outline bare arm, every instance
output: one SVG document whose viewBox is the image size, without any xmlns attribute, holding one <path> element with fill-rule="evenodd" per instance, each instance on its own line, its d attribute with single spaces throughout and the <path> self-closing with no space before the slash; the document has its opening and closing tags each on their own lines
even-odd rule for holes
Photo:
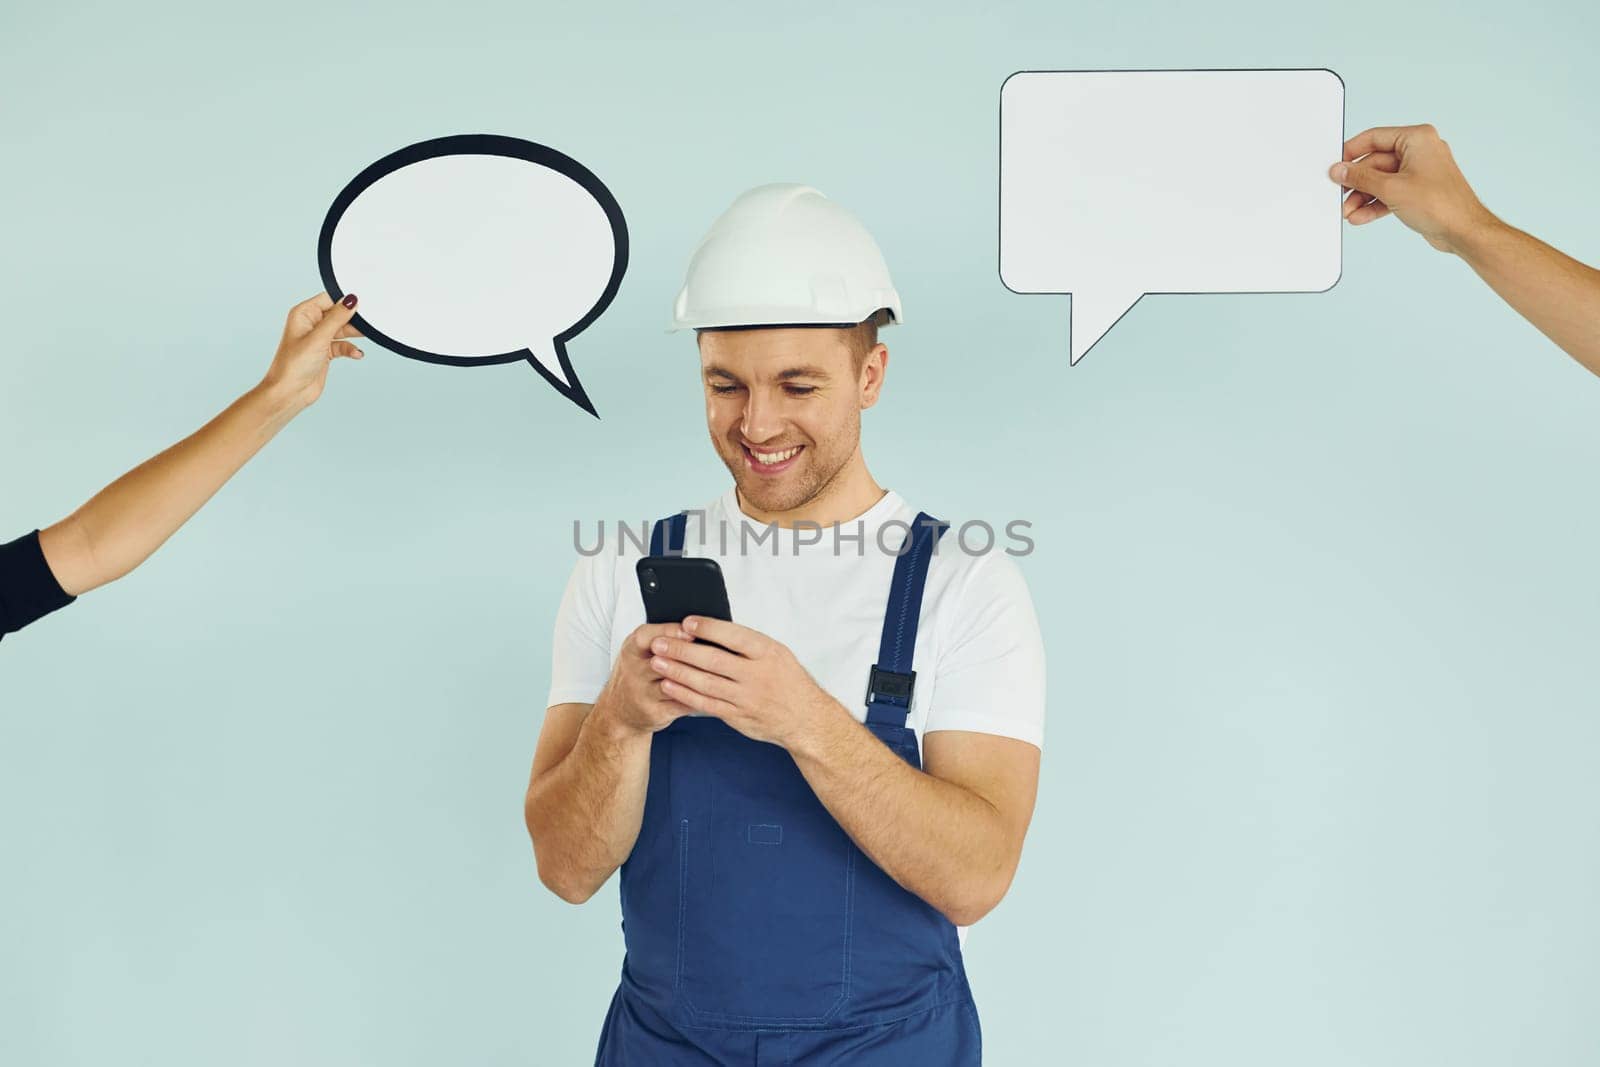
<svg viewBox="0 0 1600 1067">
<path fill-rule="evenodd" d="M 689 710 L 662 696 L 659 679 L 648 670 L 650 640 L 660 635 L 684 635 L 675 623 L 641 626 L 632 633 L 619 654 L 609 680 L 594 704 L 562 704 L 548 708 L 537 747 L 524 802 L 525 823 L 532 841 L 541 882 L 568 903 L 582 903 L 594 894 L 631 853 L 642 823 L 653 733 Z"/>
<path fill-rule="evenodd" d="M 533 844 L 541 882 L 568 903 L 582 903 L 595 893 L 630 854 L 641 825 L 649 768 L 651 736 L 621 728 L 608 705 L 560 704 L 548 709 L 538 743 L 524 806 L 525 822 Z"/>
<path fill-rule="evenodd" d="M 1460 256 L 1501 298 L 1583 366 L 1600 376 L 1600 272 L 1500 220 L 1479 202 L 1434 127 L 1426 125 L 1372 128 L 1353 137 L 1345 144 L 1344 161 L 1333 165 L 1329 176 L 1351 190 L 1344 203 L 1344 215 L 1352 225 L 1363 225 L 1393 213 L 1401 222 L 1422 235 L 1434 248 Z"/>
<path fill-rule="evenodd" d="M 938 731 L 924 736 L 924 772 L 910 766 L 839 705 L 839 713 L 790 752 L 818 797 L 865 854 L 904 888 L 922 898 L 957 925 L 972 925 L 998 904 L 1012 884 L 1035 803 L 1041 751 L 1029 743 L 1004 737 L 961 731 Z"/>
<path fill-rule="evenodd" d="M 1600 376 L 1600 271 L 1586 265 L 1522 231 L 1496 219 L 1491 223 L 1462 236 L 1457 253 L 1513 308 L 1592 373 Z"/>
<path fill-rule="evenodd" d="M 196 432 L 120 477 L 66 518 L 40 532 L 40 547 L 52 572 L 64 591 L 73 597 L 126 575 L 152 554 L 287 423 L 321 394 L 330 360 L 337 356 L 361 358 L 360 351 L 342 337 L 360 336 L 348 323 L 354 312 L 354 296 L 347 307 L 321 294 L 292 308 L 278 352 L 265 378 Z"/>
</svg>

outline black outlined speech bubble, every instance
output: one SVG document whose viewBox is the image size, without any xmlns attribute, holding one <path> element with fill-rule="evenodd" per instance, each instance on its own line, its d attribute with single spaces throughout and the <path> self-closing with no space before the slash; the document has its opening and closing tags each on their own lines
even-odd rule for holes
<svg viewBox="0 0 1600 1067">
<path fill-rule="evenodd" d="M 365 336 L 404 356 L 431 363 L 470 366 L 526 361 L 561 394 L 592 415 L 598 415 L 570 363 L 566 343 L 593 323 L 615 298 L 628 262 L 627 226 L 615 197 L 591 171 L 563 153 L 531 141 L 493 134 L 468 134 L 423 141 L 391 153 L 362 170 L 335 198 L 320 230 L 317 261 L 326 290 L 335 299 L 354 291 L 361 301 L 354 322 Z"/>
</svg>

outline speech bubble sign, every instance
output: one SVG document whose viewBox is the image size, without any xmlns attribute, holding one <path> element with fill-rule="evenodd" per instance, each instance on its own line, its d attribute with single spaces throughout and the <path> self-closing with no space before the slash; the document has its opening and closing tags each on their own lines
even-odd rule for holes
<svg viewBox="0 0 1600 1067">
<path fill-rule="evenodd" d="M 1342 156 L 1344 85 L 1337 73 L 1324 69 L 1275 70 L 1019 71 L 1006 78 L 1000 93 L 1000 214 L 999 271 L 1003 285 L 1017 294 L 1070 294 L 1070 363 L 1075 365 L 1146 293 L 1322 292 L 1332 288 L 1342 274 L 1342 191 L 1326 172 Z"/>
<path fill-rule="evenodd" d="M 336 299 L 354 291 L 361 301 L 354 322 L 365 336 L 408 358 L 454 366 L 494 365 L 525 360 L 561 394 L 591 414 L 598 415 L 570 363 L 566 343 L 593 323 L 616 296 L 628 261 L 628 235 L 620 206 L 605 185 L 585 166 L 550 147 L 514 137 L 470 133 L 416 143 L 385 156 L 361 171 L 336 197 L 325 218 L 318 241 L 319 270 L 328 293 Z"/>
</svg>

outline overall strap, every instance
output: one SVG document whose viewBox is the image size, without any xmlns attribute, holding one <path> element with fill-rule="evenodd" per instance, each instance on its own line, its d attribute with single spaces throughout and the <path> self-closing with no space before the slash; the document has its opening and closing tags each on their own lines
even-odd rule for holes
<svg viewBox="0 0 1600 1067">
<path fill-rule="evenodd" d="M 654 556 L 682 556 L 684 552 L 684 544 L 687 516 L 686 512 L 680 512 L 667 518 L 659 520 L 654 524 L 651 535 L 650 554 Z"/>
<path fill-rule="evenodd" d="M 868 722 L 903 727 L 911 704 L 915 675 L 912 665 L 920 611 L 927 573 L 937 540 L 950 524 L 932 518 L 925 512 L 918 512 L 896 561 L 884 618 L 878 658 L 870 673 L 866 701 Z"/>
</svg>

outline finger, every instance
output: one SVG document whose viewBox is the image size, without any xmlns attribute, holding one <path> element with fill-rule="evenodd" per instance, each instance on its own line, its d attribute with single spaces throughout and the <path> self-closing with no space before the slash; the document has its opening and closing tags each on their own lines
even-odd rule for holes
<svg viewBox="0 0 1600 1067">
<path fill-rule="evenodd" d="M 303 300 L 291 307 L 286 317 L 283 336 L 285 341 L 297 339 L 309 333 L 320 319 L 324 311 L 333 305 L 331 298 L 324 292 Z"/>
<path fill-rule="evenodd" d="M 301 314 L 306 314 L 315 319 L 321 312 L 325 311 L 333 305 L 333 299 L 324 291 L 297 303 L 290 311 L 290 315 Z"/>
<path fill-rule="evenodd" d="M 357 328 L 349 324 L 347 324 L 338 330 L 335 336 L 339 338 L 358 337 L 365 337 Z"/>
<path fill-rule="evenodd" d="M 672 637 L 686 640 L 691 637 L 678 622 L 640 625 L 632 634 L 632 644 L 636 652 L 650 654 L 652 641 L 659 637 Z"/>
<path fill-rule="evenodd" d="M 738 685 L 729 679 L 662 656 L 654 656 L 650 662 L 650 667 L 667 681 L 702 695 L 719 699 L 729 699 L 738 692 Z"/>
<path fill-rule="evenodd" d="M 683 620 L 683 626 L 690 634 L 699 639 L 714 642 L 734 653 L 749 657 L 759 655 L 765 648 L 770 639 L 758 631 L 724 620 L 704 616 L 690 615 Z"/>
<path fill-rule="evenodd" d="M 1347 218 L 1352 225 L 1362 225 L 1379 219 L 1391 213 L 1391 208 L 1378 199 L 1360 208 L 1354 212 Z"/>
<path fill-rule="evenodd" d="M 1352 161 L 1375 151 L 1391 152 L 1395 151 L 1406 127 L 1374 127 L 1360 132 L 1345 142 L 1343 156 L 1344 161 Z"/>
<path fill-rule="evenodd" d="M 1357 161 L 1360 165 L 1370 167 L 1390 173 L 1396 173 L 1400 168 L 1399 156 L 1394 152 L 1375 151 L 1368 154 Z"/>
<path fill-rule="evenodd" d="M 1340 163 L 1333 164 L 1328 175 L 1344 187 L 1359 190 L 1381 199 L 1387 198 L 1387 194 L 1400 179 L 1398 175 L 1364 163 Z"/>
<path fill-rule="evenodd" d="M 356 359 L 364 358 L 364 353 L 354 345 L 346 341 L 335 341 L 331 347 L 333 356 Z"/>
<path fill-rule="evenodd" d="M 682 708 L 683 706 L 667 695 L 666 691 L 673 683 L 661 676 L 657 675 L 648 683 L 652 699 L 675 708 Z M 680 694 L 688 691 L 680 687 Z"/>
<path fill-rule="evenodd" d="M 692 709 L 674 700 L 666 694 L 663 687 L 669 684 L 665 679 L 657 677 L 648 683 L 649 691 L 649 700 L 655 711 L 676 717 Z"/>
<path fill-rule="evenodd" d="M 742 677 L 742 667 L 750 661 L 707 643 L 658 637 L 651 644 L 652 651 L 657 655 L 681 662 L 722 677 L 736 680 Z"/>
<path fill-rule="evenodd" d="M 1358 190 L 1353 190 L 1344 198 L 1342 208 L 1342 216 L 1347 219 L 1356 210 L 1373 201 L 1372 197 Z"/>
<path fill-rule="evenodd" d="M 670 680 L 661 681 L 662 691 L 667 698 L 691 711 L 700 711 L 716 716 L 725 720 L 738 712 L 736 706 L 725 700 L 714 697 Z"/>
<path fill-rule="evenodd" d="M 331 343 L 341 328 L 347 325 L 356 312 L 356 294 L 348 294 L 340 301 L 323 310 L 321 319 L 311 332 L 311 338 L 314 343 Z"/>
</svg>

